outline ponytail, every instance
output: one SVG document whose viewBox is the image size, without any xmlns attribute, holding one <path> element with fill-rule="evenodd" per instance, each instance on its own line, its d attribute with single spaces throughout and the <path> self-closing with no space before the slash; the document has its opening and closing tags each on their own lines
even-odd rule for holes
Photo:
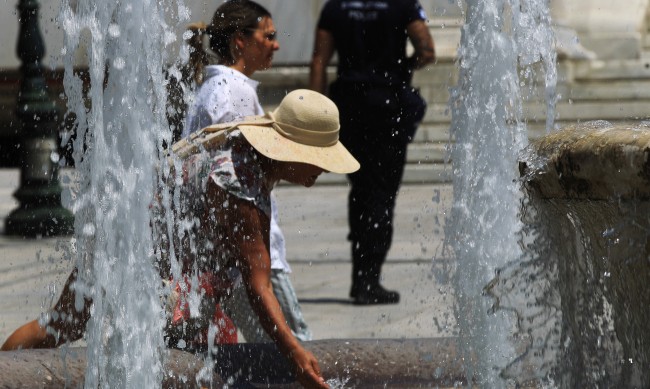
<svg viewBox="0 0 650 389">
<path fill-rule="evenodd" d="M 210 58 L 204 47 L 204 36 L 208 36 L 210 50 L 217 55 L 220 64 L 229 65 L 235 62 L 235 56 L 233 44 L 233 38 L 237 32 L 248 36 L 258 25 L 262 18 L 271 16 L 268 10 L 254 1 L 248 0 L 228 0 L 218 7 L 209 25 L 199 22 L 188 25 L 187 30 L 192 33 L 187 42 L 190 47 L 189 70 L 190 75 L 186 78 L 190 78 L 199 86 L 203 80 L 203 69 L 209 62 Z"/>
<path fill-rule="evenodd" d="M 218 7 L 207 30 L 211 50 L 216 53 L 219 58 L 220 63 L 228 65 L 235 62 L 235 57 L 233 41 L 235 34 L 240 33 L 244 35 L 250 35 L 252 30 L 256 29 L 260 21 L 265 17 L 271 17 L 270 12 L 256 2 L 249 0 L 228 0 Z"/>
<path fill-rule="evenodd" d="M 187 42 L 190 48 L 189 63 L 189 75 L 198 86 L 203 82 L 203 69 L 209 63 L 208 55 L 204 48 L 203 42 L 207 27 L 202 21 L 188 25 L 187 30 L 192 33 Z"/>
</svg>

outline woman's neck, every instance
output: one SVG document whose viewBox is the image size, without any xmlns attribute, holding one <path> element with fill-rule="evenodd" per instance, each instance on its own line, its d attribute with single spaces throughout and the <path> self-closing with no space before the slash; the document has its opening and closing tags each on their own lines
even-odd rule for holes
<svg viewBox="0 0 650 389">
<path fill-rule="evenodd" d="M 269 158 L 262 156 L 262 168 L 265 174 L 264 179 L 268 189 L 272 190 L 277 183 L 281 180 L 281 168 L 280 163 Z"/>
<path fill-rule="evenodd" d="M 250 78 L 254 73 L 255 71 L 249 67 L 247 67 L 245 63 L 246 62 L 241 59 L 240 59 L 229 65 L 225 65 L 232 69 L 238 71 L 246 76 Z"/>
</svg>

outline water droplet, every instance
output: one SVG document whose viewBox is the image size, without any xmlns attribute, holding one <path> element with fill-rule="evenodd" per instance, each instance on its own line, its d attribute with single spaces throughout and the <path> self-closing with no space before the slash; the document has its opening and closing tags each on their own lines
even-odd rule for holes
<svg viewBox="0 0 650 389">
<path fill-rule="evenodd" d="M 121 34 L 120 27 L 119 25 L 115 23 L 111 23 L 108 28 L 108 34 L 112 37 L 116 38 L 120 36 Z"/>
<path fill-rule="evenodd" d="M 82 230 L 84 235 L 89 236 L 93 236 L 95 232 L 95 227 L 92 223 L 88 223 L 84 225 Z"/>
<path fill-rule="evenodd" d="M 125 66 L 125 62 L 124 58 L 120 57 L 116 57 L 113 63 L 114 68 L 120 70 L 124 68 Z"/>
</svg>

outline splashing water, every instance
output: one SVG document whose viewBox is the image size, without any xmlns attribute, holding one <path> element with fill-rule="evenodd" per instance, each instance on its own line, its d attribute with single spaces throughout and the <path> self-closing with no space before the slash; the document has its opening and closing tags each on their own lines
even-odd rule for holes
<svg viewBox="0 0 650 389">
<path fill-rule="evenodd" d="M 76 115 L 75 163 L 81 184 L 75 205 L 75 235 L 80 276 L 77 289 L 93 299 L 94 305 L 87 332 L 89 366 L 86 375 L 86 387 L 159 387 L 162 378 L 163 316 L 159 297 L 162 293 L 151 233 L 149 207 L 161 179 L 156 174 L 164 144 L 171 144 L 171 134 L 166 118 L 167 95 L 164 65 L 169 61 L 167 49 L 175 36 L 167 22 L 170 14 L 179 22 L 186 22 L 188 14 L 181 0 L 169 5 L 148 0 L 130 2 L 78 0 L 64 0 L 61 13 L 65 36 L 65 87 L 70 111 Z M 516 155 L 526 144 L 526 129 L 520 118 L 522 109 L 517 65 L 525 67 L 542 60 L 546 68 L 547 128 L 552 127 L 555 72 L 546 2 L 538 0 L 520 4 L 517 0 L 467 1 L 467 23 L 464 28 L 459 56 L 461 69 L 459 85 L 452 95 L 452 136 L 457 140 L 453 150 L 455 195 L 447 236 L 457 261 L 454 279 L 458 300 L 456 308 L 465 358 L 469 362 L 473 353 L 478 354 L 477 365 L 467 365 L 468 375 L 487 387 L 499 387 L 498 374 L 513 354 L 508 332 L 509 318 L 501 313 L 488 317 L 489 303 L 482 296 L 482 288 L 502 265 L 516 260 L 521 254 L 514 238 L 520 226 L 516 216 L 520 195 L 516 182 Z M 85 106 L 83 80 L 73 72 L 72 57 L 84 33 L 91 35 L 88 52 L 91 108 Z M 79 295 L 77 307 L 84 303 Z"/>
<path fill-rule="evenodd" d="M 150 223 L 150 208 L 158 181 L 157 168 L 162 156 L 163 144 L 171 144 L 171 132 L 166 119 L 167 95 L 164 67 L 169 59 L 168 49 L 175 36 L 167 20 L 185 21 L 189 13 L 181 1 L 166 3 L 148 0 L 128 1 L 63 0 L 60 17 L 65 34 L 64 58 L 65 62 L 64 84 L 70 112 L 76 115 L 75 165 L 80 183 L 75 206 L 75 236 L 79 277 L 76 288 L 94 301 L 87 329 L 87 356 L 86 387 L 159 388 L 163 376 L 162 361 L 164 313 L 160 301 L 162 288 L 159 275 L 154 263 L 154 251 Z M 87 109 L 82 78 L 73 68 L 73 53 L 85 37 L 90 37 L 87 51 L 89 87 L 87 99 L 92 105 Z M 83 303 L 81 293 L 77 293 L 77 310 Z"/>
<path fill-rule="evenodd" d="M 326 382 L 329 386 L 332 389 L 346 389 L 347 387 L 348 381 L 351 379 L 347 377 L 343 378 L 336 378 L 328 379 Z"/>
<path fill-rule="evenodd" d="M 452 279 L 457 298 L 455 307 L 459 330 L 459 340 L 467 377 L 484 387 L 497 388 L 506 384 L 498 375 L 515 355 L 516 346 L 511 337 L 514 319 L 504 311 L 490 311 L 491 300 L 485 298 L 483 289 L 503 265 L 520 259 L 522 254 L 517 239 L 521 224 L 518 213 L 522 195 L 518 182 L 517 157 L 528 141 L 526 125 L 522 120 L 522 96 L 526 95 L 519 84 L 535 88 L 532 67 L 541 62 L 545 70 L 544 93 L 547 103 L 547 131 L 552 128 L 555 100 L 555 56 L 547 1 L 467 0 L 466 21 L 462 31 L 459 59 L 460 70 L 458 86 L 452 92 L 450 103 L 452 111 L 451 137 L 456 141 L 452 147 L 454 201 L 446 231 L 446 248 L 452 250 L 456 261 Z"/>
</svg>

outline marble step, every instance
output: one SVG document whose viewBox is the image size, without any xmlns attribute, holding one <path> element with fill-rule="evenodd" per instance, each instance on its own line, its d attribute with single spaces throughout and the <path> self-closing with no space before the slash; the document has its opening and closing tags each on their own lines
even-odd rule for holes
<svg viewBox="0 0 650 389">
<path fill-rule="evenodd" d="M 406 165 L 402 182 L 404 184 L 423 184 L 444 183 L 451 182 L 451 165 L 442 163 L 430 163 L 426 164 L 410 163 Z M 325 173 L 320 176 L 315 185 L 347 185 L 347 180 L 345 175 L 330 173 Z M 280 185 L 292 185 L 283 182 Z"/>
<path fill-rule="evenodd" d="M 447 152 L 448 142 L 415 142 L 410 144 L 407 153 L 407 163 L 412 164 L 421 164 L 444 163 L 448 158 Z"/>
<path fill-rule="evenodd" d="M 577 81 L 619 80 L 640 79 L 650 79 L 650 61 L 645 57 L 640 59 L 614 60 L 604 61 L 600 60 L 576 62 L 572 70 L 573 74 L 573 78 Z"/>
<path fill-rule="evenodd" d="M 619 80 L 605 81 L 600 80 L 596 81 L 584 80 L 579 83 L 562 85 L 557 89 L 564 101 L 570 99 L 574 101 L 582 100 L 587 101 L 593 101 L 604 100 L 608 101 L 615 100 L 642 100 L 640 99 L 650 100 L 650 78 L 644 79 Z M 619 102 L 624 104 L 624 101 Z"/>
<path fill-rule="evenodd" d="M 617 121 L 644 120 L 650 116 L 650 100 L 644 99 L 634 99 L 628 100 L 612 99 L 604 100 L 599 100 L 577 101 L 569 100 L 560 101 L 556 107 L 556 120 L 567 121 L 578 121 L 601 120 Z M 447 111 L 447 104 L 430 104 L 422 126 L 424 128 L 439 129 L 451 121 L 450 115 Z M 523 106 L 523 119 L 529 123 L 544 122 L 546 117 L 546 107 L 542 104 L 530 103 Z M 444 133 L 439 130 L 433 132 L 425 130 L 426 134 L 419 135 L 425 137 L 441 137 Z"/>
</svg>

